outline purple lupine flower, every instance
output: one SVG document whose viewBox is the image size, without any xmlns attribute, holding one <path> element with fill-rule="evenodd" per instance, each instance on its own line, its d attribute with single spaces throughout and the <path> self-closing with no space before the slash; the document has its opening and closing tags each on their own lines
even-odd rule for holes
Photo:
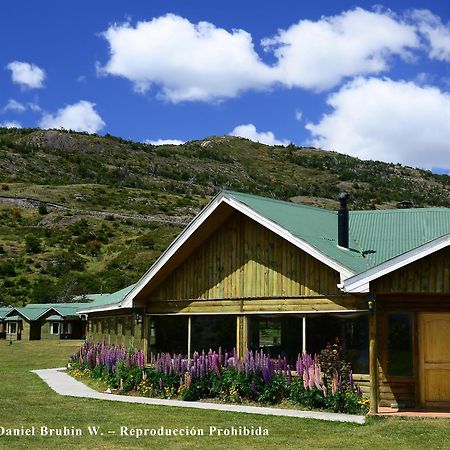
<svg viewBox="0 0 450 450">
<path fill-rule="evenodd" d="M 322 376 L 319 364 L 315 364 L 314 367 L 314 383 L 317 389 L 321 389 L 322 377 Z"/>
<path fill-rule="evenodd" d="M 310 366 L 308 370 L 308 388 L 311 389 L 312 389 L 315 384 L 315 373 L 314 366 Z"/>
<path fill-rule="evenodd" d="M 336 370 L 333 372 L 332 381 L 331 379 L 332 393 L 334 395 L 336 395 L 339 386 L 339 382 L 338 378 L 339 378 L 337 371 Z"/>
<path fill-rule="evenodd" d="M 302 374 L 304 370 L 303 359 L 301 355 L 302 354 L 298 354 L 297 360 L 296 363 L 296 371 L 298 375 Z"/>
<path fill-rule="evenodd" d="M 271 379 L 269 369 L 266 367 L 264 367 L 262 373 L 263 378 L 264 382 L 266 385 L 270 384 Z"/>
<path fill-rule="evenodd" d="M 363 393 L 359 385 L 356 386 L 357 391 L 357 395 L 358 397 L 362 397 Z"/>
</svg>

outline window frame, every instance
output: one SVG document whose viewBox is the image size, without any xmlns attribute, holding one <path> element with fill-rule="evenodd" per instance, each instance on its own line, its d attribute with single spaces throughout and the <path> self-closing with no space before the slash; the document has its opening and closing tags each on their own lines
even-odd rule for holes
<svg viewBox="0 0 450 450">
<path fill-rule="evenodd" d="M 18 332 L 18 322 L 8 322 L 7 325 L 7 334 L 17 334 Z M 11 331 L 11 327 L 13 326 L 15 327 L 14 331 Z"/>
<path fill-rule="evenodd" d="M 50 322 L 49 323 L 50 334 L 52 335 L 60 335 L 61 333 L 61 331 L 60 322 L 52 321 Z M 58 330 L 55 334 L 53 326 L 54 327 L 56 324 L 58 328 Z"/>
<path fill-rule="evenodd" d="M 416 373 L 415 340 L 415 330 L 416 322 L 415 315 L 412 311 L 390 310 L 386 312 L 385 319 L 385 362 L 386 378 L 393 378 L 399 381 L 402 379 L 409 380 L 414 378 Z M 389 317 L 392 315 L 398 315 L 409 316 L 411 323 L 411 333 L 410 337 L 411 351 L 411 373 L 408 375 L 395 375 L 390 373 L 390 365 L 389 334 Z"/>
<path fill-rule="evenodd" d="M 58 334 L 63 334 L 65 335 L 70 334 L 68 335 L 73 334 L 73 323 L 70 321 L 65 321 L 61 323 L 60 324 L 60 333 Z"/>
</svg>

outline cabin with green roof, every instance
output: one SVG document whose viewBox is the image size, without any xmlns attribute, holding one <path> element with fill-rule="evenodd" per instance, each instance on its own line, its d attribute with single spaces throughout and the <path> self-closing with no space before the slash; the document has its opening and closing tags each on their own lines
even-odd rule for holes
<svg viewBox="0 0 450 450">
<path fill-rule="evenodd" d="M 172 243 L 136 284 L 79 310 L 88 316 L 88 338 L 113 343 L 134 343 L 149 352 L 177 352 L 189 356 L 195 351 L 221 348 L 225 351 L 235 348 L 241 355 L 248 349 L 284 356 L 293 361 L 299 352 L 318 353 L 329 344 L 338 342 L 360 385 L 370 398 L 372 413 L 379 405 L 424 408 L 450 408 L 450 209 L 443 208 L 348 211 L 346 196 L 342 194 L 340 211 L 334 211 L 224 190 L 210 202 Z"/>
<path fill-rule="evenodd" d="M 17 340 L 62 339 L 80 339 L 85 337 L 86 331 L 86 323 L 85 318 L 78 313 L 78 309 L 89 306 L 96 300 L 102 297 L 100 294 L 93 294 L 83 298 L 85 302 L 40 304 L 29 304 L 24 307 L 9 308 L 5 315 L 4 321 L 5 325 L 5 333 L 3 337 L 10 341 Z"/>
<path fill-rule="evenodd" d="M 5 339 L 6 335 L 7 322 L 5 321 L 6 317 L 6 315 L 13 309 L 10 307 L 0 307 L 0 339 Z"/>
</svg>

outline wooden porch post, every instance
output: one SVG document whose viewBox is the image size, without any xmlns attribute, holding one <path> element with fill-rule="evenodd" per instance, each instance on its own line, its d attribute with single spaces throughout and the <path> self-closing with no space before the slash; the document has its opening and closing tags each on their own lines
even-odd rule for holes
<svg viewBox="0 0 450 450">
<path fill-rule="evenodd" d="M 150 346 L 150 335 L 151 331 L 150 329 L 151 317 L 147 315 L 146 316 L 144 312 L 142 323 L 143 328 L 142 333 L 142 346 L 144 353 L 146 364 L 147 362 L 148 364 L 151 351 Z"/>
<path fill-rule="evenodd" d="M 369 362 L 370 384 L 370 407 L 369 414 L 375 414 L 378 412 L 379 396 L 379 383 L 378 360 L 378 348 L 377 325 L 377 321 L 376 302 L 369 299 Z"/>
<path fill-rule="evenodd" d="M 306 316 L 303 316 L 302 319 L 302 354 L 305 354 L 307 350 L 306 349 Z"/>
<path fill-rule="evenodd" d="M 188 337 L 187 345 L 188 361 L 192 360 L 191 359 L 191 316 L 188 316 L 188 334 L 187 339 Z"/>
<path fill-rule="evenodd" d="M 247 316 L 237 316 L 236 340 L 236 350 L 239 357 L 244 357 L 245 353 L 248 348 L 248 320 Z"/>
</svg>

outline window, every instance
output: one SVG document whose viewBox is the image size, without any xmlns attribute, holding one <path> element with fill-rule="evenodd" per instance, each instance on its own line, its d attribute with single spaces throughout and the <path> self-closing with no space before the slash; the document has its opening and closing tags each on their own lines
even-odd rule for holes
<svg viewBox="0 0 450 450">
<path fill-rule="evenodd" d="M 328 346 L 338 343 L 342 350 L 342 356 L 345 361 L 349 362 L 354 373 L 363 374 L 369 374 L 369 357 L 368 350 L 369 346 L 368 325 L 368 315 L 364 313 L 362 314 L 350 314 L 345 313 L 329 315 L 307 317 L 306 322 L 307 326 L 306 337 L 306 344 L 307 352 L 312 355 L 317 354 Z"/>
<path fill-rule="evenodd" d="M 206 353 L 209 349 L 217 351 L 220 347 L 223 352 L 232 352 L 236 345 L 236 316 L 231 315 L 218 316 L 193 316 L 191 319 L 191 346 L 192 352 L 196 351 L 200 352 L 204 349 Z"/>
<path fill-rule="evenodd" d="M 259 320 L 259 347 L 270 347 L 279 346 L 281 343 L 281 322 L 278 320 Z"/>
<path fill-rule="evenodd" d="M 294 364 L 298 355 L 302 349 L 302 319 L 298 317 L 276 317 L 249 317 L 249 348 L 254 351 L 262 350 L 273 357 L 283 356 L 287 357 L 290 364 Z"/>
<path fill-rule="evenodd" d="M 59 322 L 50 322 L 50 334 L 59 334 L 59 326 L 60 326 Z"/>
<path fill-rule="evenodd" d="M 72 322 L 63 322 L 62 325 L 62 329 L 61 334 L 72 334 L 73 324 Z"/>
<path fill-rule="evenodd" d="M 187 342 L 188 318 L 185 316 L 154 316 L 155 336 L 155 346 L 150 350 L 154 353 L 166 352 L 186 355 L 187 351 Z M 125 331 L 126 335 L 130 334 L 128 327 L 132 326 L 127 317 Z M 191 350 L 195 350 L 193 346 Z"/>
<path fill-rule="evenodd" d="M 412 376 L 413 374 L 412 336 L 412 315 L 405 313 L 390 313 L 388 317 L 388 375 L 393 376 Z"/>
<path fill-rule="evenodd" d="M 8 334 L 16 334 L 17 332 L 17 323 L 15 322 L 9 322 L 8 325 Z"/>
<path fill-rule="evenodd" d="M 368 374 L 369 369 L 368 340 L 368 313 L 346 314 L 328 314 L 320 315 L 313 314 L 306 316 L 306 328 L 305 332 L 306 340 L 306 351 L 311 355 L 318 354 L 329 345 L 337 343 L 342 350 L 342 358 L 351 364 L 354 373 Z M 261 350 L 275 357 L 279 355 L 287 357 L 289 362 L 293 365 L 302 349 L 302 333 L 303 327 L 301 318 L 293 316 L 279 317 L 250 317 L 249 322 L 249 345 L 252 350 Z"/>
</svg>

